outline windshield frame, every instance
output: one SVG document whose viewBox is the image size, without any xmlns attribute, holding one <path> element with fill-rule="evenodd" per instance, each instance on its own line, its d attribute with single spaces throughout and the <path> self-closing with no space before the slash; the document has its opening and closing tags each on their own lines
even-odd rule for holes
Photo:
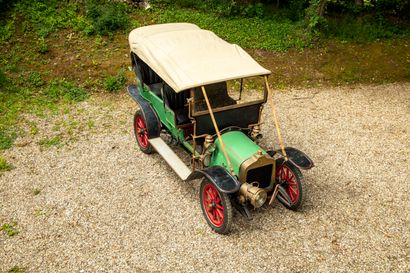
<svg viewBox="0 0 410 273">
<path fill-rule="evenodd" d="M 239 104 L 235 104 L 226 106 L 212 108 L 213 113 L 214 112 L 220 112 L 232 109 L 235 109 L 244 107 L 257 104 L 262 104 L 266 103 L 268 94 L 266 84 L 264 84 L 263 93 L 263 98 L 261 99 L 256 100 L 243 103 Z M 195 89 L 191 87 L 190 92 L 190 113 L 192 117 L 195 117 L 209 114 L 209 109 L 198 111 L 195 110 Z M 234 79 L 237 80 L 242 80 L 247 78 L 241 78 L 239 79 Z M 244 92 L 245 90 L 241 91 Z M 206 86 L 205 89 L 206 91 Z"/>
</svg>

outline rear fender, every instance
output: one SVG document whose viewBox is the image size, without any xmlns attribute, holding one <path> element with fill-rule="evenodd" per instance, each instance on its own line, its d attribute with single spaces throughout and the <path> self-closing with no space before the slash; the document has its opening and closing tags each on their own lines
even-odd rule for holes
<svg viewBox="0 0 410 273">
<path fill-rule="evenodd" d="M 240 182 L 224 168 L 220 166 L 213 166 L 208 168 L 200 170 L 196 170 L 188 177 L 186 181 L 189 181 L 194 179 L 198 179 L 202 177 L 206 178 L 214 184 L 221 192 L 228 193 L 233 193 L 238 191 L 240 187 Z"/>
<path fill-rule="evenodd" d="M 130 95 L 134 100 L 140 107 L 143 117 L 147 124 L 146 124 L 148 132 L 148 137 L 149 139 L 153 138 L 158 137 L 160 136 L 161 128 L 161 123 L 156 113 L 151 106 L 140 94 L 140 87 L 138 87 L 134 85 L 128 85 L 127 90 Z"/>
<path fill-rule="evenodd" d="M 285 150 L 288 158 L 291 163 L 301 169 L 308 170 L 306 169 L 310 169 L 315 166 L 314 165 L 313 161 L 303 152 L 295 148 L 290 147 L 286 147 Z M 279 149 L 274 151 L 272 150 L 267 152 L 270 156 L 274 156 L 277 152 L 278 153 L 283 156 L 282 151 L 283 150 Z"/>
</svg>

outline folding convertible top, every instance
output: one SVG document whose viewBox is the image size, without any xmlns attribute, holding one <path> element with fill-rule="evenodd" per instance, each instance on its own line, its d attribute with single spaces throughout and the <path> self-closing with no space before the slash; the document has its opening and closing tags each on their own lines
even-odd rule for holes
<svg viewBox="0 0 410 273">
<path fill-rule="evenodd" d="M 245 51 L 237 45 L 226 42 L 210 31 L 204 30 L 193 24 L 185 23 L 171 23 L 169 24 L 161 24 L 142 27 L 132 30 L 129 36 L 129 41 L 131 50 L 163 79 L 171 88 L 177 92 L 200 86 L 229 80 L 261 75 L 269 75 L 271 72 L 261 66 Z"/>
</svg>

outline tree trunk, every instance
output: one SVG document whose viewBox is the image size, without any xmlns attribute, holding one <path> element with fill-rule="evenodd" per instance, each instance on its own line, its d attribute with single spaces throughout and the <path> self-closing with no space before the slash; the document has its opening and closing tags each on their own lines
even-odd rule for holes
<svg viewBox="0 0 410 273">
<path fill-rule="evenodd" d="M 325 11 L 326 5 L 326 1 L 328 0 L 320 0 L 318 7 L 318 14 L 319 16 L 323 16 Z M 359 0 L 354 0 L 357 1 Z M 362 1 L 364 0 L 360 0 Z"/>
</svg>

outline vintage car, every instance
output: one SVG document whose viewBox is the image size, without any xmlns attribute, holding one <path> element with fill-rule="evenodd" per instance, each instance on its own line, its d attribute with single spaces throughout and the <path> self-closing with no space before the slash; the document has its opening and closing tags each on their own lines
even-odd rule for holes
<svg viewBox="0 0 410 273">
<path fill-rule="evenodd" d="M 231 226 L 234 208 L 251 220 L 251 211 L 277 199 L 286 207 L 293 210 L 299 208 L 302 202 L 302 188 L 303 178 L 300 169 L 309 169 L 314 165 L 306 154 L 294 148 L 284 146 L 276 116 L 272 96 L 267 77 L 271 72 L 261 66 L 240 47 L 222 40 L 212 32 L 187 23 L 174 23 L 147 26 L 134 29 L 129 35 L 130 53 L 132 66 L 137 78 L 137 84 L 128 86 L 128 93 L 140 105 L 134 116 L 134 130 L 137 142 L 141 151 L 147 154 L 157 151 L 183 181 L 189 181 L 202 178 L 199 195 L 200 203 L 205 219 L 211 228 L 218 233 L 227 233 Z M 276 150 L 265 149 L 258 145 L 261 138 L 261 115 L 264 104 L 269 100 L 280 148 Z M 186 161 L 174 151 L 180 145 L 189 155 Z"/>
</svg>

